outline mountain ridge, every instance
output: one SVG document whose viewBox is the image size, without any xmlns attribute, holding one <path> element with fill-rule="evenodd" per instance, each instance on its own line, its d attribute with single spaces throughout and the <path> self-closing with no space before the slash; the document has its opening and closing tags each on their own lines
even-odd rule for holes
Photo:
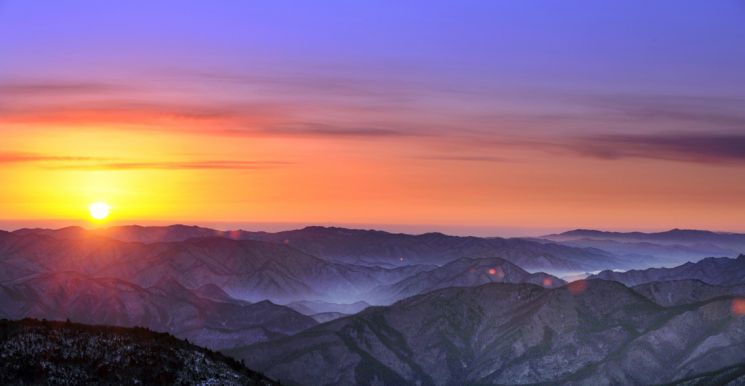
<svg viewBox="0 0 745 386">
<path fill-rule="evenodd" d="M 504 259 L 497 257 L 489 258 L 461 258 L 432 270 L 418 273 L 393 284 L 377 287 L 372 291 L 370 296 L 374 299 L 383 299 L 383 305 L 412 296 L 442 288 L 455 287 L 471 287 L 493 282 L 516 283 L 530 283 L 550 288 L 556 287 L 566 284 L 564 280 L 542 272 L 530 273 Z"/>
<path fill-rule="evenodd" d="M 44 234 L 52 237 L 78 239 L 90 234 L 119 240 L 152 243 L 185 241 L 193 238 L 208 237 L 219 237 L 236 240 L 256 240 L 289 245 L 305 253 L 333 262 L 359 265 L 392 267 L 416 264 L 443 264 L 461 257 L 478 257 L 501 256 L 526 269 L 568 271 L 581 271 L 623 266 L 623 262 L 605 251 L 589 248 L 579 248 L 553 244 L 549 245 L 523 238 L 478 237 L 470 236 L 452 236 L 437 232 L 432 232 L 415 235 L 403 233 L 394 233 L 378 230 L 366 230 L 335 227 L 309 226 L 301 229 L 278 232 L 222 231 L 194 226 L 175 225 L 161 227 L 121 226 L 87 231 L 81 228 L 64 228 L 59 230 L 41 229 L 19 229 L 15 234 Z"/>
<path fill-rule="evenodd" d="M 278 386 L 279 383 L 245 367 L 241 363 L 219 353 L 199 347 L 164 333 L 158 333 L 139 327 L 129 328 L 27 319 L 12 321 L 4 319 L 0 321 L 0 355 L 4 358 L 0 363 L 0 382 L 5 384 L 212 384 L 258 386 Z"/>
<path fill-rule="evenodd" d="M 732 285 L 745 284 L 745 255 L 740 254 L 737 258 L 713 257 L 706 258 L 694 263 L 690 262 L 669 268 L 650 268 L 638 270 L 632 270 L 620 272 L 605 270 L 589 277 L 594 278 L 617 281 L 630 286 L 634 286 L 650 282 L 689 279 L 697 279 L 709 284 L 718 285 Z"/>
</svg>

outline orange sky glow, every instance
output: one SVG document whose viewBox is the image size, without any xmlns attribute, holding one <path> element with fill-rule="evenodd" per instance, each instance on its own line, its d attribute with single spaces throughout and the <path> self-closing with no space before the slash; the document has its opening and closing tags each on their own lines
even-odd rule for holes
<svg viewBox="0 0 745 386">
<path fill-rule="evenodd" d="M 515 228 L 526 234 L 574 228 L 660 230 L 678 227 L 745 232 L 745 135 L 742 9 L 731 5 L 685 5 L 697 9 L 684 12 L 645 2 L 645 13 L 621 3 L 592 5 L 592 18 L 584 17 L 588 4 L 557 2 L 550 11 L 519 2 L 477 2 L 459 5 L 457 18 L 451 6 L 394 2 L 386 13 L 371 4 L 346 4 L 341 10 L 347 23 L 309 3 L 292 12 L 276 2 L 141 2 L 102 6 L 0 0 L 0 228 L 88 223 L 90 203 L 103 202 L 112 206 L 107 223 L 215 223 L 378 224 L 394 228 L 414 224 L 421 230 L 457 231 L 470 227 L 488 235 Z M 712 17 L 689 18 L 708 12 Z"/>
<path fill-rule="evenodd" d="M 523 148 L 491 152 L 506 159 L 472 159 L 426 158 L 440 147 L 469 141 L 461 138 L 408 138 L 390 137 L 333 138 L 287 135 L 213 135 L 209 129 L 180 131 L 107 128 L 82 116 L 62 125 L 49 122 L 20 123 L 5 131 L 4 152 L 1 156 L 0 177 L 9 182 L 0 194 L 0 209 L 5 219 L 78 219 L 85 216 L 89 203 L 101 201 L 112 205 L 112 220 L 127 223 L 142 221 L 185 222 L 286 222 L 469 225 L 474 226 L 643 228 L 702 227 L 729 230 L 740 230 L 745 198 L 738 167 L 657 160 L 600 160 L 565 154 L 554 154 Z"/>
</svg>

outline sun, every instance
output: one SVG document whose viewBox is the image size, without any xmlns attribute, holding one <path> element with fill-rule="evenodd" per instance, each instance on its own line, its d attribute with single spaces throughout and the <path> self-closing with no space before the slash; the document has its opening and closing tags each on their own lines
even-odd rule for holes
<svg viewBox="0 0 745 386">
<path fill-rule="evenodd" d="M 110 212 L 111 207 L 107 204 L 102 202 L 95 202 L 97 203 L 92 203 L 89 207 L 90 214 L 94 219 L 98 220 L 102 220 L 108 217 Z"/>
</svg>

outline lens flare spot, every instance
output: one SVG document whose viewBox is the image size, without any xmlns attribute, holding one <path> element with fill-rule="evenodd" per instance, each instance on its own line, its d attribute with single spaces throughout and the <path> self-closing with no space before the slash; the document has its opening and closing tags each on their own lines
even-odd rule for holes
<svg viewBox="0 0 745 386">
<path fill-rule="evenodd" d="M 553 279 L 549 277 L 547 277 L 543 279 L 543 286 L 546 287 L 552 287 L 553 285 Z"/>
<path fill-rule="evenodd" d="M 731 309 L 732 314 L 739 317 L 741 316 L 745 316 L 745 298 L 737 298 L 732 300 Z"/>
<path fill-rule="evenodd" d="M 578 280 L 573 282 L 572 282 L 567 285 L 567 288 L 572 295 L 578 295 L 586 291 L 588 284 L 586 280 Z"/>
<path fill-rule="evenodd" d="M 504 273 L 501 268 L 497 267 L 492 267 L 487 270 L 487 272 L 490 276 L 494 277 L 495 280 L 502 280 L 504 277 Z"/>
</svg>

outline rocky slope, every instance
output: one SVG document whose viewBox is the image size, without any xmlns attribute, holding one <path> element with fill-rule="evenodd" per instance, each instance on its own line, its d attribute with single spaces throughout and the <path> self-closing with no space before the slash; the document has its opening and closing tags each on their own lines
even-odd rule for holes
<svg viewBox="0 0 745 386">
<path fill-rule="evenodd" d="M 745 284 L 745 255 L 741 255 L 737 258 L 707 258 L 695 263 L 690 262 L 671 268 L 652 268 L 641 270 L 634 270 L 619 272 L 606 270 L 589 277 L 594 278 L 617 281 L 632 286 L 657 281 L 663 281 L 693 279 L 699 280 L 709 284 L 718 285 L 732 285 Z"/>
<path fill-rule="evenodd" d="M 258 373 L 245 368 L 241 363 L 217 353 L 196 346 L 163 333 L 157 333 L 141 328 L 120 328 L 101 326 L 91 326 L 72 323 L 39 321 L 27 319 L 20 321 L 0 320 L 0 384 L 9 385 L 40 384 L 67 385 L 98 384 L 122 385 L 127 384 L 205 384 L 267 386 L 279 384 Z"/>
<path fill-rule="evenodd" d="M 745 385 L 745 364 L 723 368 L 724 369 L 697 375 L 668 384 L 667 386 L 741 386 Z"/>
<path fill-rule="evenodd" d="M 649 384 L 670 382 L 745 361 L 745 320 L 734 298 L 728 297 L 680 307 L 662 307 L 618 283 L 599 280 L 573 282 L 559 289 L 546 289 L 537 285 L 497 283 L 468 288 L 448 288 L 409 298 L 390 306 L 369 308 L 359 314 L 320 325 L 290 337 L 231 351 L 231 355 L 244 359 L 252 366 L 293 384 L 336 385 L 370 384 L 423 385 L 504 384 Z"/>
<path fill-rule="evenodd" d="M 494 257 L 477 259 L 467 258 L 461 258 L 436 269 L 414 275 L 394 284 L 379 287 L 372 291 L 368 298 L 380 304 L 389 304 L 405 298 L 443 288 L 454 287 L 472 287 L 494 282 L 511 283 L 531 283 L 550 288 L 558 287 L 567 283 L 557 277 L 543 273 L 529 273 L 521 268 L 503 259 Z"/>
<path fill-rule="evenodd" d="M 699 280 L 676 280 L 672 281 L 664 281 L 647 283 L 632 287 L 634 291 L 659 304 L 665 307 L 696 303 L 706 301 L 720 297 L 733 296 L 738 296 L 745 297 L 745 284 L 732 286 L 718 286 L 705 283 Z"/>
</svg>

